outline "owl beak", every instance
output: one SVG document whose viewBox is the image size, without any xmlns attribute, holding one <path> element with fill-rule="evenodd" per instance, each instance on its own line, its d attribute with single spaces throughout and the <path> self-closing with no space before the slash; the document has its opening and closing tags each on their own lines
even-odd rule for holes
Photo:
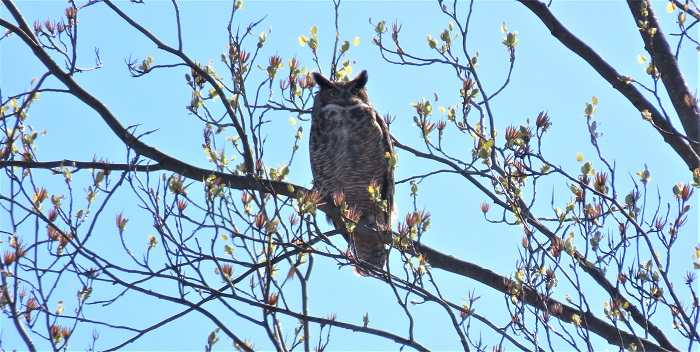
<svg viewBox="0 0 700 352">
<path fill-rule="evenodd" d="M 354 101 L 351 94 L 348 92 L 343 92 L 343 102 L 347 102 L 348 106 L 351 105 L 353 105 Z"/>
</svg>

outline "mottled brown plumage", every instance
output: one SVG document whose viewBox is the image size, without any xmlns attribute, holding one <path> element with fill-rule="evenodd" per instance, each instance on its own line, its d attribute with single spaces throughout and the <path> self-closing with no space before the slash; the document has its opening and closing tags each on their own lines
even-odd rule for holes
<svg viewBox="0 0 700 352">
<path fill-rule="evenodd" d="M 319 87 L 313 107 L 310 146 L 311 167 L 314 179 L 314 187 L 325 197 L 337 192 L 342 192 L 349 207 L 355 207 L 361 214 L 358 223 L 375 229 L 379 232 L 368 237 L 354 232 L 349 234 L 344 223 L 333 223 L 341 231 L 348 242 L 353 255 L 359 260 L 383 269 L 386 264 L 387 253 L 386 246 L 390 240 L 391 212 L 394 208 L 393 202 L 394 190 L 393 167 L 389 165 L 388 153 L 393 154 L 393 146 L 387 125 L 372 106 L 365 88 L 368 79 L 366 71 L 362 71 L 355 79 L 348 82 L 332 82 L 319 73 L 311 74 Z M 380 203 L 372 202 L 368 188 L 373 180 L 380 188 L 382 201 L 386 201 L 388 212 L 380 210 Z"/>
</svg>

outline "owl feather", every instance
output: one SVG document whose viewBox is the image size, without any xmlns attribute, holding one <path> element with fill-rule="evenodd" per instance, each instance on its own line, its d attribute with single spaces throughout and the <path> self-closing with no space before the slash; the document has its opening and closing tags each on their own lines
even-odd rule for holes
<svg viewBox="0 0 700 352">
<path fill-rule="evenodd" d="M 310 157 L 315 189 L 325 198 L 335 194 L 342 194 L 347 205 L 360 215 L 357 223 L 376 230 L 368 235 L 348 231 L 345 223 L 334 222 L 334 226 L 339 229 L 348 242 L 351 253 L 357 260 L 384 269 L 387 259 L 386 245 L 391 241 L 391 213 L 395 210 L 393 202 L 395 182 L 392 168 L 387 157 L 393 154 L 393 145 L 388 128 L 384 120 L 372 106 L 365 88 L 368 78 L 367 72 L 363 71 L 354 79 L 348 82 L 331 81 L 319 73 L 311 74 L 319 88 L 316 95 L 312 112 L 312 120 L 310 142 Z M 379 188 L 380 198 L 373 200 L 369 191 L 370 184 Z M 355 267 L 358 273 L 366 275 L 365 271 Z"/>
</svg>

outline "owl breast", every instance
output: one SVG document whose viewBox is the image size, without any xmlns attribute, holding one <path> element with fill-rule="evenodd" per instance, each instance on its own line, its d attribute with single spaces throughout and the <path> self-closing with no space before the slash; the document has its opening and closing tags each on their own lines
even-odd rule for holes
<svg viewBox="0 0 700 352">
<path fill-rule="evenodd" d="M 372 180 L 376 180 L 380 186 L 387 177 L 388 167 L 388 162 L 385 156 L 387 151 L 384 143 L 382 127 L 376 121 L 378 115 L 371 106 L 365 103 L 360 103 L 349 106 L 342 106 L 335 104 L 328 104 L 315 111 L 312 121 L 310 147 L 312 171 L 316 188 L 325 196 L 337 191 L 341 191 L 345 194 L 348 205 L 354 206 L 363 213 L 363 217 L 374 217 L 375 205 L 370 200 L 368 186 Z"/>
</svg>

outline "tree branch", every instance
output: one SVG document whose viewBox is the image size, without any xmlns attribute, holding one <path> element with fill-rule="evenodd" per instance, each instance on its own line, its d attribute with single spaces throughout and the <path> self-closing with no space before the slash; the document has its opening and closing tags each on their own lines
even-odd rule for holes
<svg viewBox="0 0 700 352">
<path fill-rule="evenodd" d="M 612 344 L 626 349 L 630 343 L 641 343 L 645 351 L 670 351 L 651 341 L 619 329 L 594 315 L 591 311 L 583 312 L 576 308 L 560 302 L 550 297 L 543 297 L 537 292 L 524 286 L 524 301 L 529 305 L 548 312 L 564 322 L 573 323 L 573 314 L 584 315 L 587 329 L 605 339 Z M 416 250 L 426 256 L 430 265 L 435 268 L 439 268 L 459 275 L 473 279 L 500 292 L 507 293 L 509 285 L 514 281 L 490 270 L 443 253 L 418 242 L 413 243 Z M 552 311 L 552 306 L 561 305 L 562 309 L 561 314 L 555 315 Z"/>
<path fill-rule="evenodd" d="M 676 111 L 687 136 L 691 139 L 691 145 L 696 153 L 700 153 L 700 133 L 698 127 L 700 120 L 700 114 L 695 97 L 690 90 L 679 66 L 676 58 L 664 34 L 653 9 L 651 1 L 646 2 L 646 17 L 641 8 L 642 1 L 636 0 L 628 0 L 627 2 L 636 24 L 647 23 L 646 28 L 640 28 L 639 32 L 645 44 L 645 50 L 651 55 L 653 64 L 657 69 L 671 101 Z"/>
<path fill-rule="evenodd" d="M 161 164 L 154 166 L 115 164 L 91 162 L 57 161 L 39 163 L 35 162 L 31 163 L 11 161 L 0 161 L 0 166 L 6 166 L 10 165 L 29 168 L 51 168 L 63 165 L 70 165 L 81 168 L 95 168 L 117 170 L 125 170 L 131 167 L 133 171 L 141 171 L 145 172 L 164 169 L 179 173 L 188 178 L 199 181 L 211 175 L 221 178 L 221 183 L 233 189 L 259 191 L 295 198 L 298 192 L 312 192 L 303 187 L 284 182 L 257 179 L 249 176 L 237 176 L 221 172 L 203 169 L 183 163 L 186 167 L 179 172 L 168 168 Z M 555 305 L 561 305 L 562 313 L 554 316 L 567 323 L 573 323 L 572 315 L 576 314 L 584 316 L 589 330 L 602 337 L 612 344 L 625 348 L 631 343 L 641 343 L 647 351 L 671 351 L 676 350 L 670 342 L 666 345 L 672 348 L 664 348 L 647 339 L 641 338 L 619 329 L 594 315 L 590 312 L 582 312 L 576 308 L 565 304 L 548 297 L 543 297 L 534 290 L 524 288 L 524 301 L 529 305 L 551 313 L 551 308 Z M 472 263 L 462 260 L 438 251 L 422 243 L 413 241 L 413 247 L 416 251 L 412 254 L 421 253 L 427 258 L 431 266 L 473 279 L 502 293 L 508 293 L 509 284 L 513 280 Z M 341 219 L 340 211 L 329 202 L 317 206 L 318 208 L 332 218 L 337 220 Z M 368 236 L 373 235 L 373 230 L 358 224 L 355 229 L 356 234 Z"/>
<path fill-rule="evenodd" d="M 228 103 L 228 99 L 220 84 L 179 49 L 172 48 L 161 41 L 153 34 L 122 11 L 109 0 L 104 0 L 104 3 L 129 24 L 148 38 L 161 49 L 176 56 L 186 63 L 189 67 L 207 80 L 207 81 L 217 93 L 221 99 L 223 105 L 229 115 L 232 119 L 235 128 L 242 142 L 244 151 L 243 155 L 247 173 L 252 173 L 254 169 L 254 164 L 253 157 L 250 152 L 252 150 L 249 144 L 248 137 L 245 130 L 236 116 L 233 106 Z"/>
<path fill-rule="evenodd" d="M 573 52 L 582 58 L 617 90 L 631 102 L 640 113 L 646 110 L 651 114 L 651 118 L 665 142 L 671 146 L 691 170 L 700 166 L 700 158 L 696 149 L 692 148 L 680 135 L 674 127 L 666 120 L 661 112 L 648 100 L 642 94 L 634 85 L 630 84 L 630 78 L 621 75 L 597 53 L 589 46 L 569 31 L 552 13 L 545 3 L 540 1 L 524 0 L 517 0 L 535 14 L 550 31 L 552 35 Z M 687 136 L 697 139 L 697 134 Z"/>
<path fill-rule="evenodd" d="M 581 263 L 580 267 L 598 283 L 611 297 L 615 297 L 630 304 L 628 310 L 634 320 L 647 331 L 667 350 L 677 350 L 677 349 L 659 327 L 652 323 L 624 296 L 620 290 L 610 283 L 602 272 L 586 259 L 586 257 L 579 252 L 575 251 L 572 256 L 577 262 Z M 451 166 L 455 171 L 460 173 L 472 183 L 490 197 L 494 202 L 506 209 L 510 209 L 511 207 L 495 195 L 490 192 L 479 182 L 471 175 L 465 173 L 455 164 L 450 161 L 431 154 L 425 153 L 404 145 L 394 138 L 394 146 L 408 151 L 419 157 L 434 160 L 443 164 Z M 554 241 L 558 238 L 553 232 L 539 221 L 531 212 L 528 206 L 521 199 L 517 205 L 522 209 L 524 221 L 532 225 L 550 240 Z M 501 175 L 506 174 L 503 170 L 494 165 L 494 169 Z M 590 312 L 586 312 L 586 318 L 590 317 L 595 318 Z M 609 327 L 600 330 L 604 333 Z M 627 345 L 621 345 L 622 348 Z"/>
</svg>

